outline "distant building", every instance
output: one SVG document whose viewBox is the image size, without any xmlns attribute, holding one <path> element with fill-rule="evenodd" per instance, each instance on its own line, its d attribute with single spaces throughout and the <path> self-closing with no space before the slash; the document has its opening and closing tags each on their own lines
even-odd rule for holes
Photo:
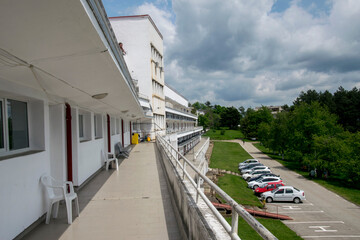
<svg viewBox="0 0 360 240">
<path fill-rule="evenodd" d="M 172 144 L 180 153 L 185 154 L 189 151 L 200 141 L 201 135 L 203 128 L 201 127 L 197 127 L 197 116 L 191 113 L 192 108 L 188 107 L 189 103 L 187 99 L 180 94 L 169 86 L 165 85 L 165 93 L 166 105 L 165 109 L 166 113 L 166 132 Z"/>
<path fill-rule="evenodd" d="M 270 110 L 272 115 L 274 115 L 282 111 L 283 111 L 283 110 L 282 106 L 264 106 L 265 107 L 269 109 Z M 262 107 L 257 107 L 256 106 L 255 111 L 257 111 L 263 107 L 262 105 Z"/>
</svg>

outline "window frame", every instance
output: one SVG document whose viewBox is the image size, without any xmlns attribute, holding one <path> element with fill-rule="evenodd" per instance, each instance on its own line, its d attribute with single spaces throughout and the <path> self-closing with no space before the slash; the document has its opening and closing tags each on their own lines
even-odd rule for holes
<svg viewBox="0 0 360 240">
<path fill-rule="evenodd" d="M 2 127 L 3 131 L 3 145 L 4 145 L 0 150 L 1 155 L 15 154 L 25 152 L 30 150 L 30 138 L 31 140 L 30 133 L 29 112 L 29 101 L 21 99 L 15 98 L 0 97 L 1 113 L 2 118 L 0 123 Z M 8 104 L 9 100 L 24 103 L 26 104 L 26 119 L 27 141 L 27 147 L 25 147 L 17 149 L 10 149 L 10 139 L 8 119 Z"/>
</svg>

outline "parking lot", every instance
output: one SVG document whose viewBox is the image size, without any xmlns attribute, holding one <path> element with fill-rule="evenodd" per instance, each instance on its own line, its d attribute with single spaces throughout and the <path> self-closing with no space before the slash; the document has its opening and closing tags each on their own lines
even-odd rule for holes
<svg viewBox="0 0 360 240">
<path fill-rule="evenodd" d="M 336 194 L 294 172 L 287 169 L 276 161 L 263 154 L 259 151 L 250 143 L 244 143 L 239 143 L 252 157 L 257 159 L 266 166 L 270 167 L 273 173 L 279 174 L 286 185 L 293 186 L 305 191 L 306 200 L 299 204 L 287 202 L 266 203 L 267 212 L 271 212 L 289 216 L 294 219 L 283 221 L 287 226 L 293 230 L 300 236 L 305 239 L 360 239 L 360 207 L 354 204 L 349 202 Z"/>
</svg>

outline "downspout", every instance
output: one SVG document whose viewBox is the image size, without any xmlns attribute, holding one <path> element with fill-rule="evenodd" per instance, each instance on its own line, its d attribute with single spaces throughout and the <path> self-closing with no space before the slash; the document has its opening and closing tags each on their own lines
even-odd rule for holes
<svg viewBox="0 0 360 240">
<path fill-rule="evenodd" d="M 122 135 L 122 145 L 124 148 L 124 127 L 123 118 L 121 121 Z"/>
<path fill-rule="evenodd" d="M 110 127 L 110 117 L 107 113 L 107 132 L 108 148 L 108 152 L 111 152 L 111 142 Z"/>
<path fill-rule="evenodd" d="M 130 129 L 130 143 L 131 145 L 132 137 L 132 128 L 131 121 L 129 121 Z"/>
<path fill-rule="evenodd" d="M 67 166 L 67 181 L 73 181 L 72 161 L 72 126 L 71 119 L 72 121 L 71 112 L 71 108 L 69 104 L 67 103 L 65 103 L 66 109 L 66 114 L 65 118 L 66 122 L 66 146 Z"/>
</svg>

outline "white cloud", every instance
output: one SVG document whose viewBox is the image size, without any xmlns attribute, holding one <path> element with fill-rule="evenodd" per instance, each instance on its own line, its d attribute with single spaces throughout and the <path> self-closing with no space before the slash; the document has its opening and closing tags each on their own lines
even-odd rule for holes
<svg viewBox="0 0 360 240">
<path fill-rule="evenodd" d="M 254 107 L 260 105 L 291 104 L 300 92 L 310 89 L 335 91 L 340 85 L 346 88 L 359 87 L 360 77 L 360 8 L 360 0 L 330 0 L 327 10 L 317 8 L 315 3 L 305 8 L 301 7 L 301 0 L 292 1 L 288 9 L 282 12 L 270 12 L 275 1 L 265 0 L 252 1 L 244 0 L 172 0 L 173 12 L 167 9 L 167 0 L 164 8 L 147 2 L 136 9 L 135 14 L 150 14 L 164 36 L 165 54 L 165 81 L 174 87 L 191 101 L 209 101 L 214 104 Z"/>
</svg>

